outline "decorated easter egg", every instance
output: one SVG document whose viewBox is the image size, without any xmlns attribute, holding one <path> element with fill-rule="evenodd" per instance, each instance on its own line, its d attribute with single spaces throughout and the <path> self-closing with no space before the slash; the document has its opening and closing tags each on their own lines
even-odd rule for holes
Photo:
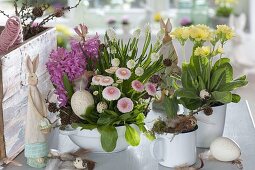
<svg viewBox="0 0 255 170">
<path fill-rule="evenodd" d="M 94 100 L 92 94 L 85 90 L 78 90 L 80 91 L 76 91 L 72 96 L 71 101 L 71 106 L 73 110 L 73 111 L 76 115 L 82 119 L 85 119 L 80 116 L 84 114 L 85 114 L 87 109 L 88 108 L 94 105 Z"/>
<path fill-rule="evenodd" d="M 219 137 L 212 142 L 210 146 L 210 151 L 213 157 L 218 160 L 221 161 L 231 161 L 235 160 L 239 158 L 241 154 L 241 151 L 238 145 L 232 140 L 228 138 L 224 137 Z"/>
</svg>

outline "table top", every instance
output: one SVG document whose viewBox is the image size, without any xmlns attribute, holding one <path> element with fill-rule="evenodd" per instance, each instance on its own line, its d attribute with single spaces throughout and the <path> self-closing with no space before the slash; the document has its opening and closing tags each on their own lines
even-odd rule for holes
<svg viewBox="0 0 255 170">
<path fill-rule="evenodd" d="M 227 107 L 226 124 L 225 122 L 224 136 L 228 137 L 232 139 L 238 143 L 241 149 L 242 153 L 241 157 L 244 169 L 245 170 L 255 170 L 255 131 L 254 124 L 247 101 L 242 101 L 237 104 L 230 103 Z M 150 141 L 143 137 L 142 138 L 140 146 L 136 147 L 130 147 L 126 150 L 118 153 L 106 154 L 98 154 L 92 153 L 87 156 L 96 162 L 96 166 L 95 170 L 161 170 L 169 170 L 169 168 L 164 167 L 158 164 L 151 156 L 149 150 Z M 205 161 L 204 170 L 238 170 L 238 168 L 230 163 L 225 163 L 217 161 Z M 15 159 L 24 165 L 21 167 L 15 167 L 11 165 L 7 166 L 4 170 L 31 170 L 34 168 L 28 167 L 25 163 L 24 153 L 22 153 Z M 57 132 L 50 137 L 50 139 L 55 142 L 50 142 L 50 148 L 57 148 L 58 145 L 56 141 L 61 140 L 61 139 Z M 146 122 L 150 125 L 152 123 L 153 119 L 157 118 L 160 114 L 156 112 L 151 112 L 146 119 Z M 49 170 L 58 170 L 57 166 L 54 166 L 59 162 L 55 161 L 49 166 L 44 169 Z M 198 149 L 198 152 L 201 152 L 205 150 Z M 74 145 L 71 147 L 75 147 Z"/>
</svg>

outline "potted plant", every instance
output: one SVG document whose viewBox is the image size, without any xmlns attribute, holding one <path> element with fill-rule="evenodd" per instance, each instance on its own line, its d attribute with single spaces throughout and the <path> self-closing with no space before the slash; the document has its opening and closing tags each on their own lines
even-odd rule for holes
<svg viewBox="0 0 255 170">
<path fill-rule="evenodd" d="M 179 107 L 176 94 L 165 97 L 164 101 L 165 113 L 166 117 L 158 119 L 154 124 L 152 130 L 156 135 L 157 138 L 152 142 L 150 150 L 153 157 L 163 166 L 175 168 L 185 166 L 190 166 L 195 164 L 197 156 L 196 147 L 196 138 L 197 122 L 195 117 L 191 115 L 177 114 Z"/>
<path fill-rule="evenodd" d="M 234 7 L 238 2 L 238 0 L 215 0 L 216 9 L 216 13 L 214 18 L 213 19 L 213 26 L 225 24 L 229 24 L 229 19 L 230 15 L 234 12 Z"/>
<path fill-rule="evenodd" d="M 198 120 L 197 142 L 197 146 L 208 148 L 213 140 L 223 134 L 227 104 L 232 102 L 236 103 L 240 101 L 241 97 L 232 90 L 234 90 L 247 84 L 246 75 L 235 79 L 233 77 L 233 69 L 230 63 L 230 59 L 222 56 L 225 54 L 223 49 L 225 43 L 232 38 L 234 34 L 232 29 L 225 25 L 218 25 L 216 30 L 212 30 L 208 27 L 204 25 L 197 25 L 188 27 L 187 37 L 186 35 L 184 39 L 183 33 L 187 29 L 186 27 L 178 28 L 171 35 L 183 44 L 189 39 L 194 44 L 191 57 L 188 63 L 184 62 L 182 66 L 181 85 L 176 91 L 176 95 L 179 103 L 183 105 L 187 109 L 199 114 L 194 115 Z M 207 45 L 204 45 L 205 41 Z"/>
<path fill-rule="evenodd" d="M 145 115 L 148 111 L 150 101 L 155 97 L 157 86 L 149 81 L 150 77 L 163 68 L 162 57 L 155 61 L 151 61 L 151 54 L 158 52 L 161 46 L 159 42 L 155 45 L 150 43 L 151 37 L 150 27 L 147 25 L 144 30 L 145 36 L 145 41 L 141 54 L 138 54 L 138 43 L 141 30 L 137 29 L 126 44 L 121 40 L 118 39 L 113 29 L 109 29 L 104 38 L 104 43 L 94 47 L 94 41 L 89 41 L 84 34 L 77 32 L 82 38 L 77 43 L 77 49 L 81 50 L 81 54 L 85 60 L 86 65 L 81 62 L 75 62 L 77 69 L 81 71 L 79 75 L 73 72 L 76 76 L 70 77 L 66 71 L 75 66 L 70 64 L 73 59 L 71 56 L 70 61 L 65 64 L 63 70 L 58 69 L 51 57 L 47 65 L 54 85 L 57 90 L 60 88 L 61 92 L 58 96 L 61 103 L 59 110 L 61 119 L 63 125 L 71 124 L 72 128 L 65 128 L 71 126 L 64 126 L 62 132 L 68 134 L 70 138 L 74 143 L 83 148 L 88 148 L 95 152 L 115 152 L 125 150 L 129 145 L 136 146 L 140 144 L 140 132 L 145 133 L 148 138 L 154 138 L 146 128 L 144 122 Z M 83 86 L 81 81 L 75 87 L 76 79 L 81 79 L 85 72 L 85 78 L 88 83 L 87 86 Z M 59 53 L 56 57 L 61 60 L 57 62 L 62 63 L 61 58 L 69 58 L 65 53 Z M 87 52 L 93 49 L 96 55 L 92 61 Z M 87 45 L 85 49 L 82 48 L 84 43 Z M 81 28 L 85 31 L 85 26 Z M 55 77 L 58 80 L 54 81 Z M 59 77 L 59 71 L 61 72 Z"/>
</svg>

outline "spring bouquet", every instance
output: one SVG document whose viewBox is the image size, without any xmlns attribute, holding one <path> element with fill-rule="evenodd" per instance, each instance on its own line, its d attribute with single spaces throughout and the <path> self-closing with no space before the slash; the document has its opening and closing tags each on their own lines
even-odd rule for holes
<svg viewBox="0 0 255 170">
<path fill-rule="evenodd" d="M 81 29 L 75 28 L 81 40 L 71 40 L 71 51 L 60 48 L 52 52 L 47 66 L 58 97 L 59 109 L 55 104 L 51 104 L 60 110 L 60 114 L 62 125 L 72 124 L 72 128 L 78 128 L 84 130 L 90 130 L 97 129 L 101 136 L 101 146 L 105 151 L 110 152 L 115 149 L 118 138 L 117 127 L 125 126 L 125 140 L 129 145 L 136 146 L 140 144 L 140 131 L 150 138 L 154 136 L 146 129 L 144 121 L 150 102 L 156 95 L 157 89 L 157 85 L 152 83 L 154 75 L 163 68 L 163 57 L 158 55 L 157 60 L 151 58 L 158 52 L 161 47 L 161 40 L 157 40 L 155 44 L 151 44 L 151 32 L 148 24 L 144 29 L 145 39 L 142 50 L 138 49 L 138 44 L 141 33 L 141 29 L 135 30 L 131 38 L 125 43 L 119 39 L 113 29 L 109 29 L 104 36 L 104 43 L 99 42 L 98 36 L 91 38 L 86 38 L 87 28 L 81 24 Z"/>
</svg>

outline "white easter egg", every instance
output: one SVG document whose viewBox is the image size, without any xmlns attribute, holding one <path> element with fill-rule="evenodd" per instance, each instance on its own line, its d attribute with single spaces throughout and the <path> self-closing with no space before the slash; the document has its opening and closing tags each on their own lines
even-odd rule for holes
<svg viewBox="0 0 255 170">
<path fill-rule="evenodd" d="M 85 114 L 88 107 L 92 106 L 93 104 L 94 106 L 94 101 L 93 97 L 91 93 L 85 90 L 78 90 L 80 91 L 76 91 L 73 95 L 71 99 L 71 106 L 75 114 L 81 118 L 81 119 L 85 119 L 81 117 L 81 115 Z"/>
<path fill-rule="evenodd" d="M 210 146 L 210 151 L 213 157 L 218 160 L 221 161 L 231 161 L 235 160 L 239 158 L 241 154 L 241 151 L 238 145 L 232 140 L 228 138 L 224 137 L 219 137 L 212 142 Z"/>
</svg>

